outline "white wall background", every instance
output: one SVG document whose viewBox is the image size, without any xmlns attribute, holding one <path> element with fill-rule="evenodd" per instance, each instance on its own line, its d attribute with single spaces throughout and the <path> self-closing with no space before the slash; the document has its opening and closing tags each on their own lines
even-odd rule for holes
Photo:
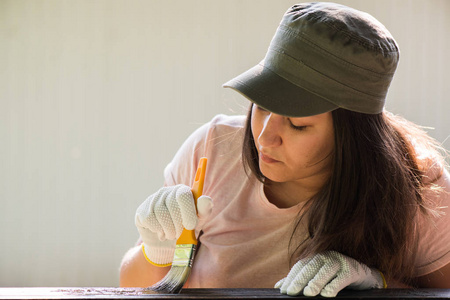
<svg viewBox="0 0 450 300">
<path fill-rule="evenodd" d="M 188 134 L 218 113 L 241 114 L 248 103 L 243 98 L 230 90 L 221 88 L 222 83 L 257 63 L 264 55 L 271 38 L 284 12 L 297 1 L 277 0 L 175 1 L 95 0 L 61 1 L 51 0 L 0 0 L 0 286 L 118 286 L 118 266 L 123 254 L 138 238 L 133 222 L 135 209 L 146 197 L 161 186 L 163 169 Z M 436 127 L 430 134 L 442 142 L 450 135 L 449 103 L 450 1 L 381 0 L 367 1 L 348 0 L 339 2 L 369 12 L 386 25 L 397 40 L 402 51 L 400 64 L 390 92 L 387 108 L 425 126 Z M 449 149 L 450 141 L 443 143 Z"/>
</svg>

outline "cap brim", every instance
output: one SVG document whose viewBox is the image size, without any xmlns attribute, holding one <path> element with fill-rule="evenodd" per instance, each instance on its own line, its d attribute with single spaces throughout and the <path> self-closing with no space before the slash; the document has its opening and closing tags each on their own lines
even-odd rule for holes
<svg viewBox="0 0 450 300">
<path fill-rule="evenodd" d="M 292 83 L 260 64 L 254 67 L 225 83 L 223 87 L 231 88 L 237 91 L 259 106 L 270 111 L 284 116 L 295 117 L 302 117 L 315 115 L 331 111 L 339 107 L 338 106 L 313 93 L 310 92 Z"/>
</svg>

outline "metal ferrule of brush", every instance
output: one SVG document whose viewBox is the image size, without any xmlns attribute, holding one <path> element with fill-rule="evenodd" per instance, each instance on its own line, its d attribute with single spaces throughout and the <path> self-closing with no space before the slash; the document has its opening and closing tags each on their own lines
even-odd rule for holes
<svg viewBox="0 0 450 300">
<path fill-rule="evenodd" d="M 172 263 L 172 266 L 185 266 L 192 267 L 192 265 L 196 249 L 197 248 L 195 244 L 179 244 L 181 245 L 176 245 L 175 253 L 174 255 L 174 259 Z"/>
</svg>

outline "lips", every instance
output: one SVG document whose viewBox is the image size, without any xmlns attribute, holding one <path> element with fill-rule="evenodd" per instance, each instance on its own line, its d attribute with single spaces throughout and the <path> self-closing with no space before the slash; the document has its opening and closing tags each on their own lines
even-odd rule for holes
<svg viewBox="0 0 450 300">
<path fill-rule="evenodd" d="M 261 150 L 259 154 L 261 160 L 265 162 L 266 163 L 274 163 L 279 162 L 279 161 L 266 154 L 264 154 Z"/>
</svg>

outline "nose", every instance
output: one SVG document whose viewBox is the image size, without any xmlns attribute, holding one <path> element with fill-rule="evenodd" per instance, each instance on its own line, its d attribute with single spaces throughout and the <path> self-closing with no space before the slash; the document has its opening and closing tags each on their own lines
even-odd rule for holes
<svg viewBox="0 0 450 300">
<path fill-rule="evenodd" d="M 282 139 L 280 134 L 282 129 L 283 121 L 283 117 L 272 113 L 270 113 L 265 117 L 262 130 L 258 137 L 258 142 L 260 146 L 265 147 L 275 147 L 281 145 Z"/>
</svg>

